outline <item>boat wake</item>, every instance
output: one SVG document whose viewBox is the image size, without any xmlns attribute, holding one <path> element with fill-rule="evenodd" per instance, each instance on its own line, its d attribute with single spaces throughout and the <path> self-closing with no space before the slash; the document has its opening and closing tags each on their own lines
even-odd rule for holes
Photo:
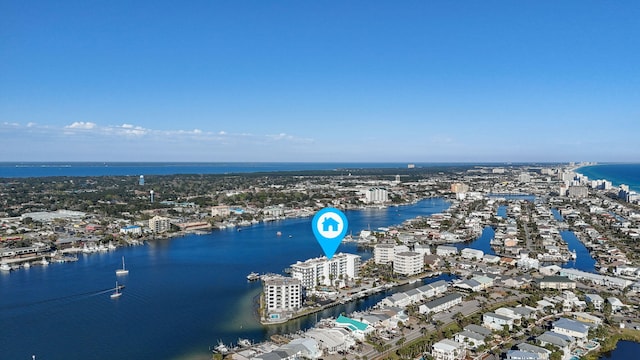
<svg viewBox="0 0 640 360">
<path fill-rule="evenodd" d="M 70 295 L 47 299 L 42 300 L 34 302 L 27 303 L 13 304 L 1 307 L 0 311 L 9 310 L 14 310 L 25 309 L 42 306 L 59 304 L 63 304 L 84 299 L 112 292 L 114 289 L 114 287 L 107 288 L 98 290 Z"/>
</svg>

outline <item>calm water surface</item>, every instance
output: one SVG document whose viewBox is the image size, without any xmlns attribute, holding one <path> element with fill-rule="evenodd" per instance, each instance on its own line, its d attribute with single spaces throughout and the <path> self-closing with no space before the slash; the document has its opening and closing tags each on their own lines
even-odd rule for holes
<svg viewBox="0 0 640 360">
<path fill-rule="evenodd" d="M 311 326 L 316 317 L 303 319 L 283 327 L 262 327 L 254 315 L 255 299 L 261 291 L 260 282 L 248 283 L 245 276 L 251 271 L 279 273 L 296 261 L 322 255 L 322 251 L 313 237 L 310 227 L 311 217 L 262 224 L 237 230 L 216 231 L 207 235 L 191 235 L 180 238 L 150 242 L 144 246 L 123 248 L 112 252 L 81 255 L 78 262 L 40 266 L 0 274 L 0 354 L 2 359 L 30 359 L 33 353 L 40 359 L 194 359 L 207 358 L 209 346 L 221 340 L 227 343 L 236 342 L 239 337 L 260 341 L 277 332 L 290 331 Z M 352 232 L 356 234 L 363 229 L 393 225 L 420 215 L 426 216 L 447 209 L 448 203 L 441 199 L 428 199 L 413 205 L 346 212 Z M 109 296 L 116 279 L 114 270 L 120 266 L 123 255 L 131 272 L 118 280 L 126 286 L 122 298 L 113 301 Z M 381 294 L 376 297 L 331 310 L 348 312 L 368 308 L 385 296 Z M 372 253 L 359 250 L 354 243 L 341 244 L 339 251 L 357 253 L 367 259 Z M 336 315 L 328 312 L 319 316 Z M 275 236 L 279 230 L 283 236 Z"/>
<path fill-rule="evenodd" d="M 605 353 L 598 359 L 603 360 L 607 359 L 612 360 L 623 360 L 638 359 L 638 355 L 640 352 L 640 343 L 633 342 L 629 341 L 619 341 L 613 351 Z"/>
</svg>

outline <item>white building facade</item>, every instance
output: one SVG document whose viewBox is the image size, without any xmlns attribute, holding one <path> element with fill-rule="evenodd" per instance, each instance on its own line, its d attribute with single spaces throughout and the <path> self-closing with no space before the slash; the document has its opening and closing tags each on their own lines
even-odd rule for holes
<svg viewBox="0 0 640 360">
<path fill-rule="evenodd" d="M 164 232 L 170 229 L 170 222 L 168 218 L 159 216 L 154 216 L 153 218 L 149 219 L 149 227 L 152 231 L 157 233 Z"/>
<path fill-rule="evenodd" d="M 414 252 L 403 252 L 395 255 L 395 259 L 393 265 L 393 272 L 404 275 L 409 276 L 421 273 L 424 267 L 424 255 Z"/>
<path fill-rule="evenodd" d="M 297 311 L 302 305 L 302 287 L 299 279 L 292 278 L 281 276 L 273 276 L 264 278 L 264 292 L 265 306 L 268 312 Z"/>
<path fill-rule="evenodd" d="M 384 203 L 388 201 L 388 192 L 385 188 L 377 187 L 376 187 L 368 189 L 365 193 L 365 202 L 368 203 L 375 203 L 373 204 L 380 203 L 378 204 Z"/>
<path fill-rule="evenodd" d="M 311 259 L 291 265 L 292 277 L 300 280 L 303 287 L 308 290 L 314 289 L 318 286 L 329 286 L 344 287 L 347 281 L 359 278 L 361 259 L 359 255 L 342 253 L 338 253 L 330 259 L 323 257 Z"/>
<path fill-rule="evenodd" d="M 387 264 L 394 261 L 394 244 L 377 244 L 374 248 L 374 262 L 377 264 Z"/>
</svg>

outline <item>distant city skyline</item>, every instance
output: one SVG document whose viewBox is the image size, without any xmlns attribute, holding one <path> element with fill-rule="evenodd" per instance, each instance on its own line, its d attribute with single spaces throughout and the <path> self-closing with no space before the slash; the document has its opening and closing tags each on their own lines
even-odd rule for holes
<svg viewBox="0 0 640 360">
<path fill-rule="evenodd" d="M 307 2 L 291 1 L 197 1 L 185 3 L 162 1 L 115 2 L 62 1 L 3 2 L 0 15 L 0 161 L 155 161 L 416 162 L 561 162 L 569 161 L 636 162 L 640 161 L 640 21 L 640 3 L 633 1 L 484 1 L 480 2 L 390 1 Z"/>
</svg>

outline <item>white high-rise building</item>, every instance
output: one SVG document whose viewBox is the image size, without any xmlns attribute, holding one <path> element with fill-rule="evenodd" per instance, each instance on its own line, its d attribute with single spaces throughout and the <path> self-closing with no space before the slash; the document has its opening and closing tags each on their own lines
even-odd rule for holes
<svg viewBox="0 0 640 360">
<path fill-rule="evenodd" d="M 225 217 L 230 215 L 231 211 L 231 210 L 230 206 L 224 205 L 220 205 L 216 206 L 211 207 L 211 215 L 212 217 L 219 216 Z"/>
<path fill-rule="evenodd" d="M 149 220 L 149 228 L 154 232 L 158 233 L 163 232 L 169 230 L 170 226 L 170 223 L 168 218 L 162 217 L 157 215 L 150 219 Z"/>
<path fill-rule="evenodd" d="M 295 311 L 302 307 L 302 289 L 300 280 L 293 278 L 276 275 L 274 276 L 264 277 L 264 283 L 263 287 L 265 307 L 268 313 L 274 312 L 291 311 Z"/>
<path fill-rule="evenodd" d="M 386 189 L 384 188 L 378 187 L 374 187 L 376 188 L 371 188 L 366 191 L 365 194 L 365 202 L 368 203 L 384 203 L 388 201 L 388 193 Z"/>
<path fill-rule="evenodd" d="M 424 265 L 424 256 L 419 253 L 409 251 L 396 254 L 395 259 L 393 265 L 393 269 L 394 273 L 396 273 L 409 276 L 417 274 L 423 271 Z"/>
<path fill-rule="evenodd" d="M 524 172 L 524 173 L 519 174 L 518 178 L 519 182 L 526 183 L 532 182 L 531 181 L 532 177 L 531 176 L 529 173 Z"/>
<path fill-rule="evenodd" d="M 387 264 L 394 261 L 394 244 L 377 244 L 374 248 L 374 262 L 377 264 Z"/>
<path fill-rule="evenodd" d="M 470 188 L 469 187 L 468 185 L 463 183 L 458 182 L 456 183 L 452 183 L 450 189 L 451 187 L 451 191 L 455 193 L 464 193 L 468 192 Z"/>
<path fill-rule="evenodd" d="M 292 277 L 300 280 L 302 287 L 308 290 L 316 288 L 318 286 L 332 286 L 345 287 L 347 280 L 359 279 L 361 260 L 360 255 L 341 253 L 335 255 L 330 259 L 323 257 L 315 258 L 311 259 L 291 265 Z"/>
</svg>

